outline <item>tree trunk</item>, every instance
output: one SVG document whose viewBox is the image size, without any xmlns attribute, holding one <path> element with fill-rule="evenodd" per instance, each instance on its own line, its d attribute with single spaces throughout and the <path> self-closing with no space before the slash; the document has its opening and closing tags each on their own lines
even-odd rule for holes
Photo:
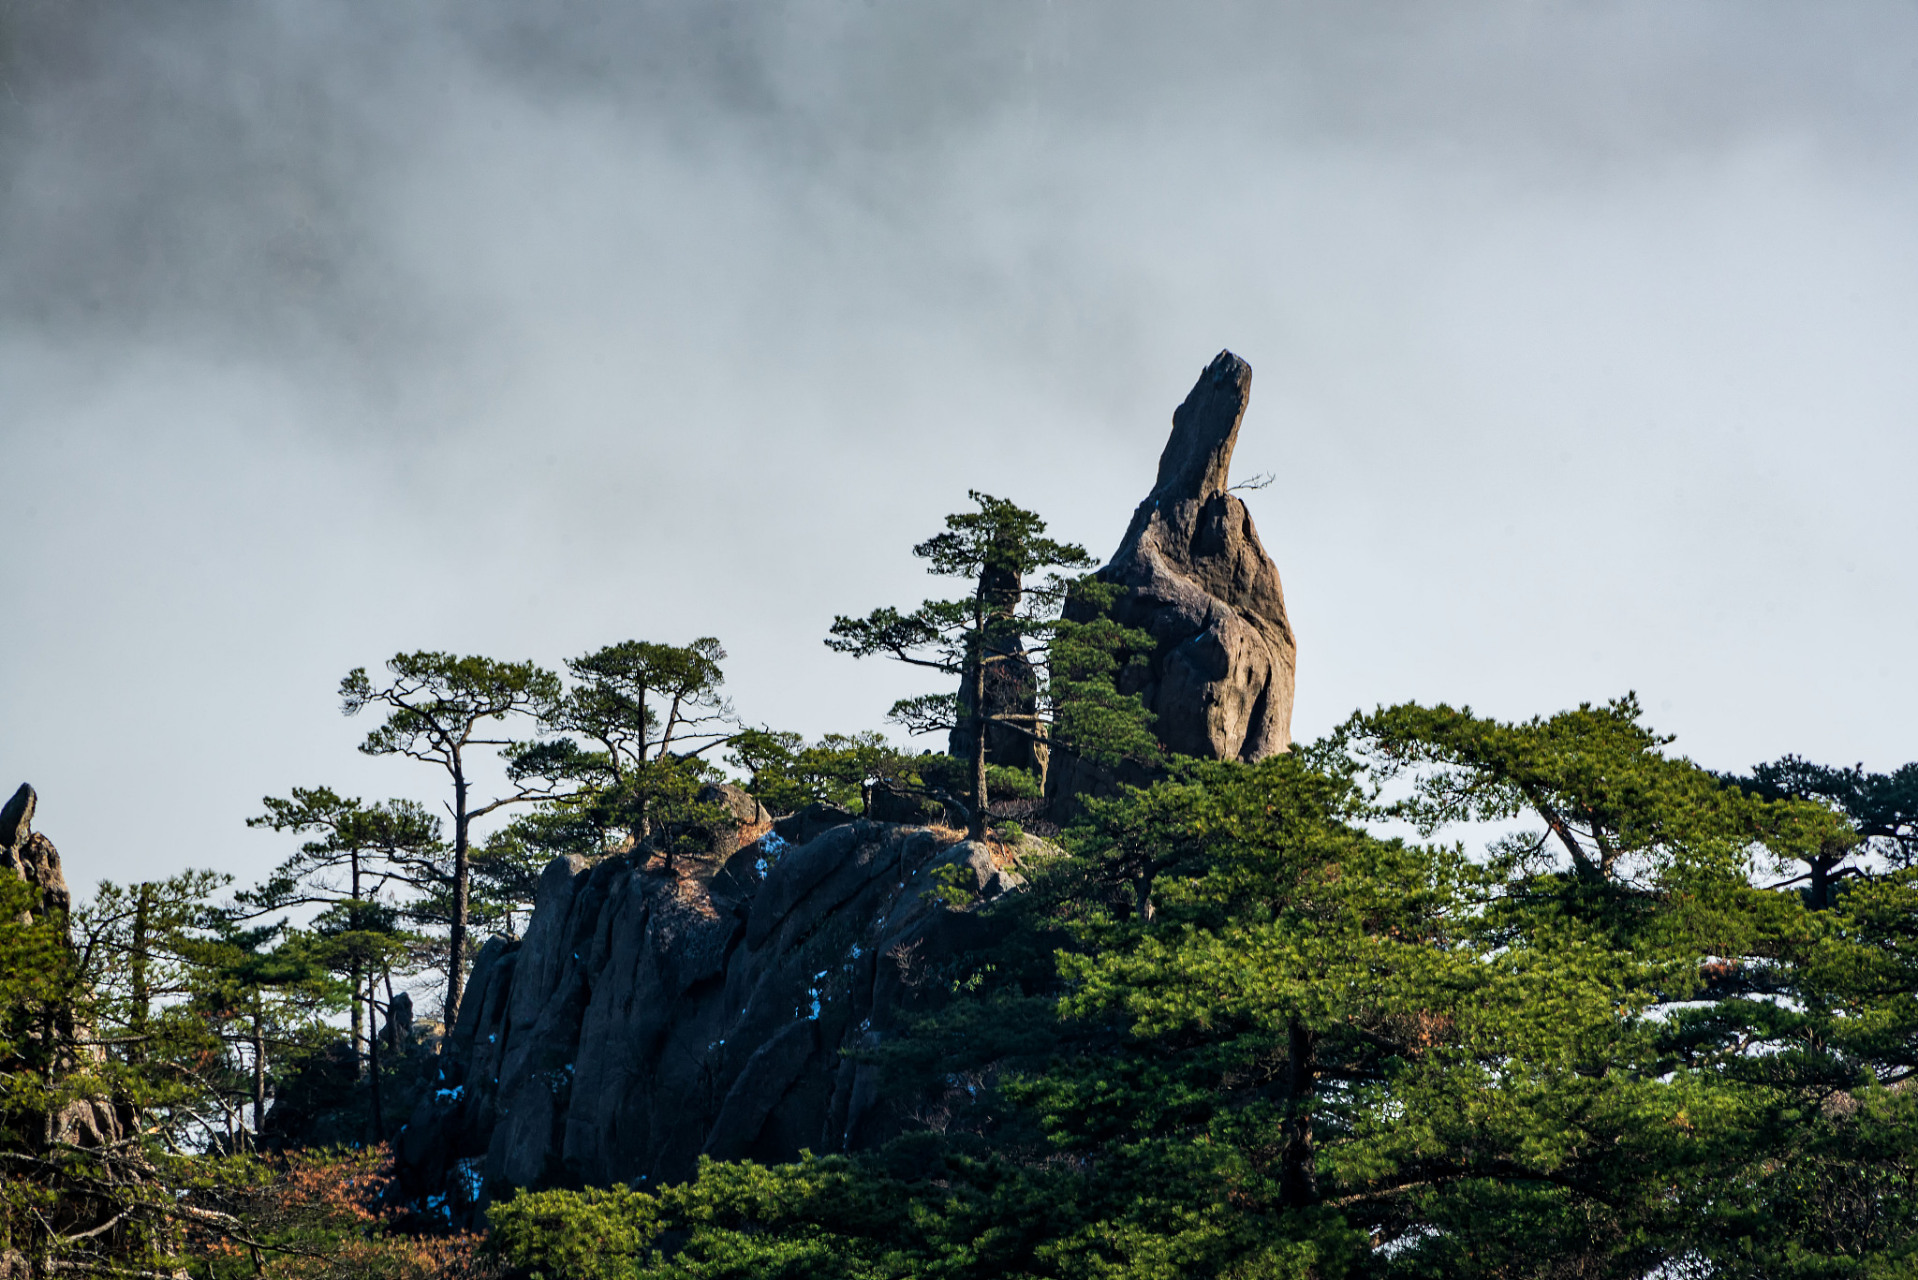
<svg viewBox="0 0 1918 1280">
<path fill-rule="evenodd" d="M 1289 1022 L 1280 1185 L 1283 1202 L 1288 1208 L 1303 1208 L 1318 1203 L 1316 1183 L 1312 1123 L 1314 1036 L 1295 1018 Z"/>
<path fill-rule="evenodd" d="M 152 899 L 152 885 L 143 881 L 137 889 L 132 939 L 132 953 L 129 960 L 131 1008 L 130 1019 L 134 1040 L 129 1050 L 129 1059 L 136 1063 L 145 1060 L 146 1054 L 145 1038 L 150 1015 L 149 955 Z"/>
<path fill-rule="evenodd" d="M 352 992 L 350 1037 L 355 1064 L 355 1079 L 364 1078 L 367 1058 L 366 1051 L 367 1043 L 365 1013 L 361 1000 L 362 988 L 362 964 L 356 957 L 350 964 L 350 979 Z M 370 993 L 370 979 L 365 988 Z"/>
<path fill-rule="evenodd" d="M 972 667 L 971 711 L 972 737 L 972 775 L 973 805 L 967 835 L 974 840 L 984 840 L 987 830 L 987 810 L 989 802 L 986 777 L 987 757 L 985 691 L 984 632 L 979 632 L 979 643 Z"/>
<path fill-rule="evenodd" d="M 449 1033 L 456 1021 L 463 991 L 463 974 L 469 903 L 469 841 L 467 805 L 468 786 L 458 760 L 455 756 L 454 775 L 456 797 L 453 884 L 453 916 L 450 928 L 447 991 L 441 1020 Z"/>
<path fill-rule="evenodd" d="M 372 1033 L 368 1038 L 371 1094 L 371 1141 L 376 1144 L 384 1140 L 384 1131 L 380 1068 L 378 1015 L 373 978 L 369 975 L 366 988 L 368 1016 L 370 1020 Z M 357 1019 L 359 1002 L 356 990 L 355 1002 Z"/>
<path fill-rule="evenodd" d="M 1828 909 L 1830 905 L 1831 879 L 1830 874 L 1837 860 L 1814 855 L 1810 862 L 1810 879 L 1809 904 L 1812 910 L 1821 911 Z"/>
<path fill-rule="evenodd" d="M 366 1030 L 360 998 L 363 966 L 357 955 L 350 964 L 350 978 L 353 994 L 350 1032 L 356 1079 L 364 1076 L 366 1060 Z M 361 875 L 358 849 L 349 849 L 351 910 L 353 914 L 348 923 L 356 932 L 360 925 L 359 911 L 361 904 Z M 371 996 L 371 978 L 369 974 L 366 985 L 366 995 Z"/>
<path fill-rule="evenodd" d="M 266 1070 L 264 1025 L 262 1015 L 256 1011 L 252 1019 L 253 1079 L 253 1127 L 256 1146 L 263 1129 L 266 1107 Z"/>
</svg>

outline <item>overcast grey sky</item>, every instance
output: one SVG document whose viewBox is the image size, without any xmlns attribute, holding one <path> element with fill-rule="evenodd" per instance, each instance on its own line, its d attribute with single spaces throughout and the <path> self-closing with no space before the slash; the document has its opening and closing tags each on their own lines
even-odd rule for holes
<svg viewBox="0 0 1918 1280">
<path fill-rule="evenodd" d="M 749 720 L 814 732 L 874 727 L 912 677 L 829 654 L 819 642 L 834 614 L 917 600 L 930 585 L 907 552 L 977 487 L 1043 511 L 1056 532 L 1108 555 L 1150 482 L 1172 408 L 1221 346 L 1256 369 L 1236 471 L 1278 476 L 1248 501 L 1283 577 L 1300 644 L 1296 735 L 1314 738 L 1359 706 L 1418 697 L 1519 717 L 1635 690 L 1682 750 L 1718 768 L 1796 753 L 1887 768 L 1918 756 L 1913 473 L 1918 444 L 1918 6 L 1908 3 L 1130 4 L 1076 1 L 369 4 L 0 2 L 0 539 L 9 587 L 0 632 L 0 780 L 29 779 L 77 883 L 211 865 L 251 877 L 288 850 L 242 820 L 294 783 L 437 799 L 424 767 L 359 757 L 333 691 L 345 670 L 419 647 L 558 661 L 620 638 L 724 640 L 735 703 Z"/>
</svg>

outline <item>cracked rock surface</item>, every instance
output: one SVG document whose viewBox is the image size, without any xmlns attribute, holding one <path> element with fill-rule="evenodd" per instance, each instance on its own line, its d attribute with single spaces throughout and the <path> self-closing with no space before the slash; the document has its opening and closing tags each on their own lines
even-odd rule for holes
<svg viewBox="0 0 1918 1280">
<path fill-rule="evenodd" d="M 700 1156 L 789 1161 L 804 1147 L 820 1153 L 856 1149 L 896 1134 L 899 1122 L 878 1099 L 870 1069 L 841 1054 L 889 1035 L 904 1014 L 939 998 L 941 969 L 997 936 L 994 918 L 927 893 L 935 864 L 965 864 L 978 888 L 973 907 L 1020 883 L 1005 847 L 964 843 L 947 830 L 856 820 L 833 825 L 797 845 L 768 833 L 738 848 L 670 869 L 630 857 L 556 859 L 543 873 L 533 916 L 522 940 L 490 940 L 477 955 L 465 1002 L 442 1055 L 439 1088 L 420 1103 L 397 1142 L 403 1195 L 427 1201 L 444 1194 L 452 1216 L 469 1220 L 483 1204 L 511 1187 L 673 1183 L 690 1177 Z"/>
</svg>

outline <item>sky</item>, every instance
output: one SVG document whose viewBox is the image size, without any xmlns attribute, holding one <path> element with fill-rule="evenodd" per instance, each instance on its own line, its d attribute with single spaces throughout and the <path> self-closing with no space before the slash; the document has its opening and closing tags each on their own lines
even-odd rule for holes
<svg viewBox="0 0 1918 1280">
<path fill-rule="evenodd" d="M 1677 751 L 1720 769 L 1796 754 L 1883 769 L 1917 758 L 1918 513 L 1918 6 L 1898 2 L 1130 4 L 1112 0 L 299 3 L 293 0 L 12 0 L 0 4 L 0 696 L 0 783 L 27 780 L 77 885 L 211 866 L 251 880 L 291 850 L 243 821 L 294 784 L 439 801 L 427 767 L 355 752 L 370 723 L 339 714 L 340 676 L 411 649 L 560 662 L 619 639 L 722 639 L 733 701 L 746 722 L 815 733 L 880 727 L 893 699 L 929 689 L 910 672 L 827 652 L 831 619 L 939 591 L 908 552 L 978 488 L 1043 512 L 1054 534 L 1109 556 L 1152 478 L 1173 408 L 1221 347 L 1256 371 L 1234 473 L 1275 477 L 1246 500 L 1282 575 L 1299 644 L 1295 736 L 1314 739 L 1358 708 L 1417 698 L 1520 719 L 1634 691 Z"/>
</svg>

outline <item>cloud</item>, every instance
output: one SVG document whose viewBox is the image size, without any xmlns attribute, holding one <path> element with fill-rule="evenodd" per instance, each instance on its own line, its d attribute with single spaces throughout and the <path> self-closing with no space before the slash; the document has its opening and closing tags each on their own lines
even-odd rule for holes
<svg viewBox="0 0 1918 1280">
<path fill-rule="evenodd" d="M 303 782 L 433 796 L 431 779 L 357 757 L 330 694 L 343 670 L 415 646 L 559 659 L 620 637 L 722 636 L 742 712 L 813 732 L 871 726 L 911 679 L 828 655 L 818 642 L 832 616 L 931 590 L 905 550 L 980 487 L 1045 511 L 1060 534 L 1108 551 L 1150 478 L 1172 406 L 1223 344 L 1258 370 L 1239 469 L 1279 473 L 1253 508 L 1284 575 L 1302 641 L 1299 732 L 1315 734 L 1358 704 L 1419 695 L 1519 716 L 1635 687 L 1686 747 L 1727 766 L 1790 751 L 1890 765 L 1912 757 L 1913 697 L 1891 682 L 1910 612 L 1912 518 L 1894 496 L 1913 449 L 1913 15 L 1890 6 L 1723 4 L 914 4 L 117 4 L 17 2 L 0 17 L 0 372 L 17 618 L 0 640 L 0 678 L 12 701 L 0 767 L 41 787 L 44 819 L 80 872 L 212 861 L 245 871 L 272 855 L 239 824 L 261 793 Z M 192 821 L 152 825 L 190 794 Z"/>
</svg>

